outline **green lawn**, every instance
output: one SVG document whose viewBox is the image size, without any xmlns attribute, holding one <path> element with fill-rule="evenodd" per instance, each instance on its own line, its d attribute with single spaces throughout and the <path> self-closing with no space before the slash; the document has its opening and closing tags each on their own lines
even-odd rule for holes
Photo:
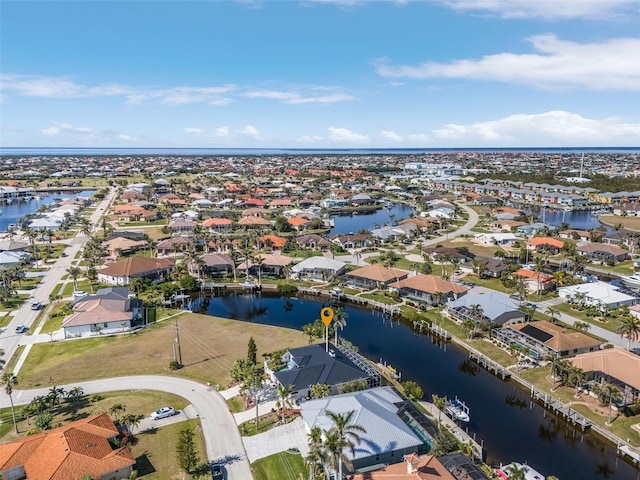
<svg viewBox="0 0 640 480">
<path fill-rule="evenodd" d="M 614 316 L 609 316 L 606 322 L 602 322 L 594 318 L 587 315 L 585 311 L 581 311 L 573 308 L 572 305 L 565 303 L 554 306 L 561 312 L 579 319 L 592 325 L 594 325 L 609 331 L 615 333 L 616 329 L 619 325 L 619 323 Z"/>
<path fill-rule="evenodd" d="M 299 480 L 299 478 L 308 478 L 309 470 L 305 465 L 304 461 L 299 453 L 293 453 L 281 452 L 259 460 L 255 462 L 251 465 L 254 480 Z"/>
</svg>

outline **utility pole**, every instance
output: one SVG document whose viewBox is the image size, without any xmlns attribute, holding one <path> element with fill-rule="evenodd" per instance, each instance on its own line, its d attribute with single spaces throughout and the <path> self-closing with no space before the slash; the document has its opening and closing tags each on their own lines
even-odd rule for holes
<svg viewBox="0 0 640 480">
<path fill-rule="evenodd" d="M 182 366 L 182 362 L 181 351 L 179 335 L 179 328 L 178 321 L 176 318 L 175 324 L 176 334 L 175 341 L 174 356 L 179 365 Z M 175 354 L 177 350 L 177 358 Z"/>
</svg>

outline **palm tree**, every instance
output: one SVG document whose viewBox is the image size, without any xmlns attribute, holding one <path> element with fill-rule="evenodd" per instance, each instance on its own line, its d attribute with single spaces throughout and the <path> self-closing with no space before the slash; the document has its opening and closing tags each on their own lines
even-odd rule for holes
<svg viewBox="0 0 640 480">
<path fill-rule="evenodd" d="M 74 290 L 78 290 L 77 284 L 77 280 L 78 278 L 81 274 L 82 273 L 79 267 L 73 266 L 67 270 L 69 276 L 72 280 L 74 285 Z"/>
<path fill-rule="evenodd" d="M 13 373 L 5 372 L 0 377 L 0 383 L 4 388 L 5 393 L 8 395 L 10 400 L 12 417 L 16 434 L 19 433 L 16 420 L 13 401 L 12 399 L 13 387 L 18 384 L 18 379 Z"/>
<path fill-rule="evenodd" d="M 620 325 L 616 329 L 616 333 L 620 334 L 621 338 L 626 336 L 628 340 L 628 350 L 631 350 L 631 341 L 638 341 L 640 338 L 640 319 L 634 317 L 628 316 L 630 317 L 622 317 Z"/>
<path fill-rule="evenodd" d="M 585 372 L 580 368 L 575 366 L 571 366 L 569 370 L 568 375 L 568 383 L 575 385 L 576 391 L 575 389 L 575 395 L 576 399 L 579 395 L 579 391 L 582 384 L 586 376 Z"/>
<path fill-rule="evenodd" d="M 528 473 L 528 469 L 525 465 L 519 466 L 515 462 L 508 466 L 509 475 L 509 479 L 516 480 L 525 480 L 527 471 Z"/>
<path fill-rule="evenodd" d="M 116 422 L 119 422 L 120 414 L 125 412 L 126 411 L 126 407 L 125 405 L 120 403 L 116 403 L 110 407 L 108 411 L 111 415 L 115 417 Z"/>
<path fill-rule="evenodd" d="M 551 323 L 556 323 L 556 318 L 559 319 L 560 317 L 560 311 L 557 309 L 553 307 L 549 307 L 545 310 L 545 314 L 549 316 L 551 319 Z"/>
<path fill-rule="evenodd" d="M 331 392 L 330 386 L 326 384 L 314 384 L 310 389 L 309 393 L 311 398 L 316 399 L 320 398 L 324 398 L 330 396 Z"/>
<path fill-rule="evenodd" d="M 329 459 L 328 452 L 324 449 L 322 440 L 323 432 L 319 426 L 314 426 L 307 435 L 309 449 L 308 454 L 305 460 L 309 468 L 309 480 L 314 480 L 316 476 L 319 464 L 322 465 L 327 463 Z"/>
<path fill-rule="evenodd" d="M 361 438 L 359 433 L 366 433 L 366 429 L 359 425 L 350 423 L 355 415 L 355 410 L 343 413 L 335 413 L 327 410 L 326 414 L 332 421 L 334 425 L 327 434 L 334 432 L 337 436 L 336 450 L 338 473 L 337 479 L 342 480 L 342 467 L 343 463 L 351 470 L 351 465 L 350 461 L 344 453 L 345 448 L 351 452 L 352 457 L 355 456 L 355 446 L 361 444 Z"/>
<path fill-rule="evenodd" d="M 335 337 L 334 342 L 336 346 L 338 343 L 338 327 L 341 331 L 347 324 L 347 319 L 348 315 L 343 308 L 337 308 L 334 310 L 333 325 Z"/>
<path fill-rule="evenodd" d="M 277 391 L 278 395 L 281 406 L 281 418 L 282 418 L 281 422 L 284 426 L 285 422 L 285 411 L 286 407 L 290 404 L 289 397 L 292 393 L 293 389 L 292 385 L 277 385 Z"/>
<path fill-rule="evenodd" d="M 609 407 L 608 410 L 608 419 L 606 423 L 607 425 L 611 425 L 611 417 L 612 405 L 614 401 L 619 401 L 622 397 L 620 392 L 616 386 L 607 383 L 601 387 L 601 391 L 603 396 Z"/>
<path fill-rule="evenodd" d="M 432 394 L 432 402 L 438 409 L 438 425 L 440 425 L 442 411 L 446 408 L 446 397 L 441 397 L 436 394 Z"/>
<path fill-rule="evenodd" d="M 67 393 L 67 397 L 72 399 L 72 401 L 75 405 L 80 398 L 84 393 L 83 388 L 80 386 L 75 386 L 77 387 L 72 387 Z"/>
</svg>

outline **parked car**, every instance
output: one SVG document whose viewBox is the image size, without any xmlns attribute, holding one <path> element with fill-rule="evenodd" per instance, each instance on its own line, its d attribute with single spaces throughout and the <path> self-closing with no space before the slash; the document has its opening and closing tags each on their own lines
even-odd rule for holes
<svg viewBox="0 0 640 480">
<path fill-rule="evenodd" d="M 31 304 L 31 310 L 39 310 L 45 307 L 44 306 L 42 303 L 38 302 L 35 302 Z"/>
<path fill-rule="evenodd" d="M 63 251 L 61 254 L 61 257 L 67 257 L 68 255 L 67 253 Z"/>
<path fill-rule="evenodd" d="M 15 332 L 18 334 L 26 333 L 28 331 L 28 327 L 27 327 L 23 325 L 19 325 L 17 326 L 16 327 Z"/>
<path fill-rule="evenodd" d="M 508 297 L 514 300 L 521 301 L 525 299 L 519 294 L 512 294 Z"/>
<path fill-rule="evenodd" d="M 214 463 L 211 466 L 212 476 L 213 480 L 224 480 L 224 472 L 222 464 Z"/>
<path fill-rule="evenodd" d="M 173 407 L 163 407 L 151 413 L 150 417 L 154 420 L 158 420 L 160 419 L 169 417 L 174 415 L 175 411 Z"/>
<path fill-rule="evenodd" d="M 74 291 L 72 295 L 75 298 L 80 298 L 84 297 L 88 295 L 88 293 L 84 291 Z"/>
</svg>

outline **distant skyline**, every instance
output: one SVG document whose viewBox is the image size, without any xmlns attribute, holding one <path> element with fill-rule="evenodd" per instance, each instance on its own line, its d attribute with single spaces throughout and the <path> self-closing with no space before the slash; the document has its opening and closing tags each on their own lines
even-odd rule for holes
<svg viewBox="0 0 640 480">
<path fill-rule="evenodd" d="M 0 147 L 239 148 L 314 149 L 479 148 L 640 146 L 640 0 L 287 0 L 190 1 L 144 0 L 114 1 L 0 0 Z"/>
</svg>

